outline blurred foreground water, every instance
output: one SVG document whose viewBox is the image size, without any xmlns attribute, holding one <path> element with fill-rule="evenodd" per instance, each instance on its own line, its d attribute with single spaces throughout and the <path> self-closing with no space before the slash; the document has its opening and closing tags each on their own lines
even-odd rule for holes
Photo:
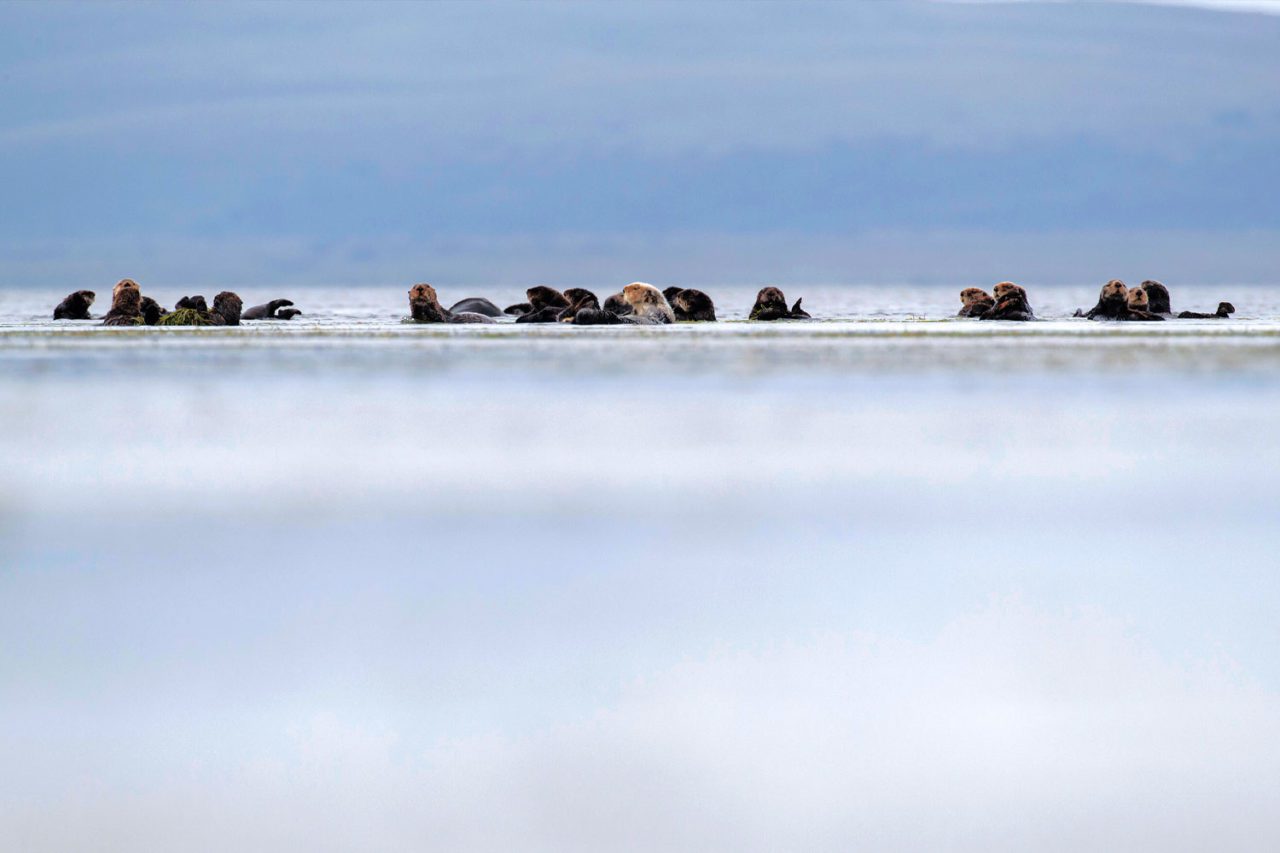
<svg viewBox="0 0 1280 853">
<path fill-rule="evenodd" d="M 62 294 L 7 291 L 0 304 L 0 849 L 30 850 L 817 849 L 1258 849 L 1280 844 L 1280 627 L 1280 288 L 1174 288 L 1175 309 L 1237 304 L 1237 321 L 1100 324 L 1064 317 L 1093 303 L 1097 288 L 1032 289 L 1041 324 L 954 322 L 955 292 L 896 288 L 800 288 L 818 323 L 682 325 L 673 329 L 402 326 L 403 292 L 319 290 L 290 295 L 241 289 L 247 304 L 292 295 L 307 315 L 292 323 L 234 329 L 118 330 L 43 320 Z M 753 290 L 711 290 L 727 320 L 742 317 Z"/>
</svg>

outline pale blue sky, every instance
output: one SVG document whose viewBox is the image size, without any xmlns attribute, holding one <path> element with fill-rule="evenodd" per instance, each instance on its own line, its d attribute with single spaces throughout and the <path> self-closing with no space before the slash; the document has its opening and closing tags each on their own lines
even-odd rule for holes
<svg viewBox="0 0 1280 853">
<path fill-rule="evenodd" d="M 0 286 L 132 275 L 175 280 L 395 282 L 440 274 L 460 280 L 636 278 L 655 265 L 669 278 L 862 280 L 887 275 L 923 280 L 1009 271 L 1048 279 L 1094 274 L 1089 262 L 1121 243 L 1146 263 L 1167 258 L 1199 277 L 1257 280 L 1280 259 L 1271 247 L 1280 228 L 1280 50 L 1280 17 L 1194 8 L 1103 4 L 371 4 L 3 4 L 0 14 L 0 174 L 9 202 L 0 207 Z M 993 253 L 1000 263 L 956 259 L 958 243 L 969 257 Z"/>
</svg>

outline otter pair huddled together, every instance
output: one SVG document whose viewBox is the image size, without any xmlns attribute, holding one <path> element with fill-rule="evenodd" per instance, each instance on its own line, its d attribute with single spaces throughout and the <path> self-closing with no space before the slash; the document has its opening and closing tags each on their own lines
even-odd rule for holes
<svg viewBox="0 0 1280 853">
<path fill-rule="evenodd" d="M 715 321 L 714 306 L 708 296 L 697 290 L 670 288 L 666 294 L 649 284 L 634 281 L 601 303 L 593 292 L 580 288 L 571 288 L 562 292 L 548 286 L 537 286 L 526 290 L 527 302 L 500 309 L 489 300 L 475 297 L 464 299 L 446 309 L 440 304 L 435 289 L 427 284 L 417 284 L 409 290 L 411 320 L 422 323 L 487 323 L 504 314 L 516 316 L 516 323 L 569 323 L 577 325 L 607 325 L 622 324 L 645 325 L 669 324 L 680 320 Z"/>
<path fill-rule="evenodd" d="M 1128 288 L 1121 280 L 1110 280 L 1102 287 L 1097 305 L 1085 312 L 1077 310 L 1074 316 L 1097 320 L 1138 321 L 1162 321 L 1173 317 L 1168 289 L 1160 282 L 1149 280 L 1134 288 Z M 1176 315 L 1178 319 L 1226 319 L 1236 310 L 1231 303 L 1221 302 L 1216 312 L 1211 314 L 1185 311 Z"/>
<path fill-rule="evenodd" d="M 960 294 L 962 306 L 957 316 L 988 320 L 1030 321 L 1035 319 L 1024 288 L 1008 281 L 997 284 L 993 289 L 994 296 L 977 287 L 964 288 Z"/>
<path fill-rule="evenodd" d="M 111 308 L 104 317 L 103 324 L 110 326 L 157 325 L 178 326 L 239 325 L 241 320 L 287 320 L 301 314 L 288 299 L 279 299 L 242 311 L 243 302 L 235 292 L 224 291 L 215 296 L 211 310 L 202 295 L 186 296 L 177 302 L 172 312 L 165 311 L 152 297 L 143 296 L 137 283 L 130 279 L 123 279 L 113 288 Z M 92 320 L 89 309 L 97 297 L 93 291 L 81 290 L 68 295 L 54 310 L 53 319 Z"/>
</svg>

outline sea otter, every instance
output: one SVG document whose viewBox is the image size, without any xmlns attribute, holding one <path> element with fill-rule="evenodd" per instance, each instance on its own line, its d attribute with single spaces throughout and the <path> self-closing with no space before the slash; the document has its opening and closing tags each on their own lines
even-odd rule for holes
<svg viewBox="0 0 1280 853">
<path fill-rule="evenodd" d="M 571 321 L 576 325 L 614 325 L 618 324 L 649 325 L 669 324 L 675 321 L 674 311 L 657 288 L 645 283 L 635 282 L 626 286 L 621 293 L 608 297 L 603 308 L 580 308 Z"/>
<path fill-rule="evenodd" d="M 716 321 L 714 305 L 710 297 L 701 290 L 672 287 L 664 290 L 664 296 L 672 307 L 677 321 L 687 321 L 712 322 Z"/>
<path fill-rule="evenodd" d="M 806 319 L 811 316 L 801 308 L 802 299 L 798 299 L 793 308 L 788 309 L 784 293 L 778 288 L 770 286 L 760 290 L 756 300 L 749 314 L 748 320 L 769 321 L 784 319 Z"/>
<path fill-rule="evenodd" d="M 214 325 L 240 326 L 242 304 L 241 298 L 233 292 L 224 291 L 215 296 L 210 316 Z"/>
<path fill-rule="evenodd" d="M 557 322 L 571 323 L 580 310 L 596 310 L 600 308 L 599 300 L 593 292 L 582 288 L 571 288 L 564 291 L 564 295 L 570 302 L 569 307 L 561 309 L 557 317 Z"/>
<path fill-rule="evenodd" d="M 1127 311 L 1128 295 L 1128 288 L 1121 280 L 1111 280 L 1102 286 L 1097 304 L 1087 312 L 1076 311 L 1075 316 L 1082 316 L 1088 319 L 1121 319 Z"/>
<path fill-rule="evenodd" d="M 469 312 L 453 313 L 440 305 L 435 289 L 431 285 L 423 283 L 415 285 L 408 290 L 412 321 L 420 323 L 493 323 L 492 319 L 483 315 Z"/>
<path fill-rule="evenodd" d="M 503 314 L 519 316 L 528 313 L 534 309 L 531 303 L 518 303 L 507 307 L 503 310 Z"/>
<path fill-rule="evenodd" d="M 1149 311 L 1156 314 L 1172 315 L 1169 290 L 1159 281 L 1146 280 L 1138 287 L 1147 293 L 1149 305 Z"/>
<path fill-rule="evenodd" d="M 495 318 L 503 315 L 503 310 L 486 298 L 480 297 L 469 297 L 459 301 L 448 309 L 452 314 L 465 313 L 473 313 Z"/>
<path fill-rule="evenodd" d="M 530 311 L 517 317 L 517 322 L 526 323 L 548 323 L 557 322 L 561 310 L 571 307 L 570 301 L 562 292 L 547 286 L 536 286 L 525 291 L 531 307 Z"/>
<path fill-rule="evenodd" d="M 145 325 L 152 326 L 157 325 L 159 321 L 167 313 L 154 298 L 146 296 L 141 297 L 140 308 Z"/>
<path fill-rule="evenodd" d="M 1149 294 L 1140 286 L 1129 290 L 1127 297 L 1125 313 L 1116 319 L 1128 321 L 1162 321 L 1166 318 L 1149 311 Z"/>
<path fill-rule="evenodd" d="M 141 294 L 138 285 L 131 280 L 125 279 L 118 283 L 113 290 L 113 300 L 111 308 L 104 318 L 103 325 L 108 326 L 130 326 L 141 325 L 143 321 L 141 310 Z"/>
<path fill-rule="evenodd" d="M 89 309 L 95 300 L 96 296 L 94 292 L 89 290 L 81 290 L 70 294 L 55 307 L 53 314 L 53 320 L 91 320 Z"/>
<path fill-rule="evenodd" d="M 243 311 L 241 315 L 241 320 L 287 320 L 302 313 L 298 310 L 291 308 L 294 304 L 290 299 L 275 299 L 265 304 L 254 306 Z"/>
<path fill-rule="evenodd" d="M 994 308 L 995 301 L 992 296 L 982 289 L 975 287 L 967 287 L 960 292 L 960 297 L 962 301 L 962 306 L 956 317 L 973 317 L 980 318 Z"/>
<path fill-rule="evenodd" d="M 640 282 L 634 282 L 623 288 L 623 299 L 632 307 L 632 314 L 627 316 L 629 322 L 646 325 L 666 324 L 675 323 L 674 312 L 661 292 L 654 286 Z"/>
<path fill-rule="evenodd" d="M 1180 319 L 1228 319 L 1236 310 L 1232 304 L 1228 302 L 1220 302 L 1215 313 L 1202 313 L 1187 311 L 1181 312 L 1176 316 Z"/>
<path fill-rule="evenodd" d="M 978 319 L 982 320 L 1031 321 L 1035 319 L 1034 314 L 1028 300 L 1025 289 L 1011 282 L 1006 281 L 996 285 L 993 289 L 994 306 Z"/>
</svg>

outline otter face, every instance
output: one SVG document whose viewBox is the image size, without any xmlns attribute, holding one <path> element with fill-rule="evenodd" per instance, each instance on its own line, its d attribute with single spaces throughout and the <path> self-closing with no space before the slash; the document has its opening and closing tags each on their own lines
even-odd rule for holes
<svg viewBox="0 0 1280 853">
<path fill-rule="evenodd" d="M 1147 311 L 1149 304 L 1149 299 L 1145 289 L 1138 287 L 1128 291 L 1127 298 L 1127 305 L 1129 309 L 1137 311 Z"/>
<path fill-rule="evenodd" d="M 1008 296 L 1016 293 L 1020 293 L 1022 289 L 1017 285 L 1011 282 L 1005 281 L 997 284 L 993 289 L 994 296 L 996 300 L 1000 300 Z"/>
<path fill-rule="evenodd" d="M 86 290 L 76 291 L 75 296 L 82 300 L 86 306 L 92 305 L 96 298 L 96 294 L 92 291 Z"/>
<path fill-rule="evenodd" d="M 651 285 L 639 282 L 634 282 L 624 287 L 622 292 L 624 300 L 634 308 L 665 304 L 665 298 L 659 290 Z"/>
<path fill-rule="evenodd" d="M 429 284 L 421 283 L 415 285 L 409 289 L 408 294 L 411 302 L 418 301 L 423 301 L 438 302 L 436 291 Z"/>
<path fill-rule="evenodd" d="M 1100 297 L 1101 301 L 1116 301 L 1123 302 L 1127 300 L 1128 294 L 1128 289 L 1122 281 L 1118 280 L 1111 280 L 1104 285 L 1101 291 Z"/>
<path fill-rule="evenodd" d="M 971 305 L 980 301 L 991 301 L 990 295 L 980 288 L 974 287 L 970 287 L 962 290 L 960 296 L 963 305 Z"/>
<path fill-rule="evenodd" d="M 112 294 L 114 300 L 121 290 L 127 288 L 140 289 L 137 283 L 130 279 L 122 279 L 114 286 Z"/>
<path fill-rule="evenodd" d="M 546 286 L 536 286 L 526 291 L 526 295 L 535 312 L 547 307 L 555 307 L 564 308 L 570 306 L 570 301 L 566 296 L 556 289 Z"/>
</svg>

